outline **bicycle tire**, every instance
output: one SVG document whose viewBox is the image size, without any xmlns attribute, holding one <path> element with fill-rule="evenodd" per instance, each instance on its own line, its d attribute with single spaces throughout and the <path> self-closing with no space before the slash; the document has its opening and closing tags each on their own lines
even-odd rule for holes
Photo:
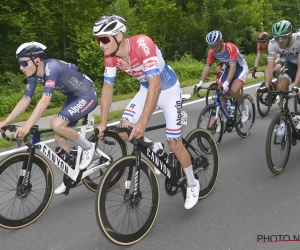
<svg viewBox="0 0 300 250">
<path fill-rule="evenodd" d="M 211 125 L 211 116 L 215 116 L 216 112 L 217 106 L 216 104 L 210 104 L 204 108 L 201 112 L 198 119 L 197 124 L 197 128 L 202 128 L 207 130 L 211 133 L 217 144 L 218 144 L 221 142 L 224 131 L 224 122 L 222 118 L 220 112 L 218 115 L 218 120 L 219 124 L 218 124 L 213 121 Z M 218 128 L 218 126 L 220 131 L 218 132 L 217 133 Z M 205 120 L 205 118 L 208 118 L 208 120 Z"/>
<path fill-rule="evenodd" d="M 142 193 L 143 197 L 136 207 L 141 210 L 147 207 L 150 211 L 148 218 L 146 218 L 144 223 L 141 228 L 131 233 L 124 233 L 113 226 L 117 223 L 116 215 L 120 216 L 124 212 L 120 209 L 128 210 L 124 213 L 130 214 L 130 217 L 134 219 L 134 215 L 133 215 L 135 207 L 130 207 L 132 204 L 124 199 L 124 192 L 125 190 L 124 183 L 126 183 L 127 175 L 123 175 L 124 182 L 120 181 L 115 189 L 110 189 L 110 184 L 115 175 L 121 172 L 129 173 L 125 170 L 131 167 L 135 168 L 136 156 L 125 156 L 113 163 L 107 172 L 98 188 L 96 200 L 96 215 L 99 226 L 102 232 L 109 240 L 118 245 L 132 245 L 143 239 L 151 229 L 156 219 L 158 213 L 160 197 L 160 192 L 158 180 L 153 168 L 145 159 L 141 158 L 140 161 L 140 190 L 144 192 L 143 188 L 148 187 L 152 187 L 151 194 L 147 192 Z M 110 216 L 106 210 L 106 206 L 108 206 L 111 205 L 111 209 L 107 211 L 113 212 L 118 211 L 114 216 L 114 221 L 110 221 Z M 116 195 L 121 201 L 119 202 L 121 207 L 117 207 L 118 204 L 113 203 L 111 196 Z M 133 193 L 132 191 L 135 175 L 133 171 L 129 198 Z M 145 183 L 141 178 L 145 176 L 149 179 L 150 183 Z M 122 218 L 121 220 L 123 224 L 128 223 Z M 150 199 L 153 202 L 150 202 L 149 207 L 146 206 Z M 133 228 L 132 221 L 128 226 Z M 143 211 L 139 216 L 141 217 L 145 212 Z M 138 220 L 142 220 L 142 218 L 137 218 Z M 121 195 L 117 193 L 121 191 Z M 145 204 L 141 204 L 144 200 Z"/>
<path fill-rule="evenodd" d="M 2 161 L 0 165 L 0 187 L 1 196 L 0 215 L 0 226 L 7 229 L 19 229 L 28 226 L 37 220 L 45 211 L 49 205 L 50 202 L 53 195 L 53 191 L 54 177 L 53 172 L 48 162 L 44 158 L 39 155 L 35 154 L 33 158 L 33 164 L 29 181 L 32 186 L 27 194 L 23 197 L 17 196 L 17 188 L 13 183 L 17 184 L 20 172 L 22 168 L 22 164 L 14 168 L 13 164 L 18 163 L 23 163 L 29 159 L 29 152 L 21 152 L 9 156 Z M 30 208 L 37 199 L 38 195 L 42 195 L 42 200 L 35 210 L 31 213 Z M 17 206 L 18 203 L 23 204 L 23 211 L 20 206 L 18 214 L 14 210 Z M 37 189 L 37 185 L 45 185 L 45 193 L 41 194 L 42 188 Z M 3 202 L 4 198 L 3 198 L 5 194 L 10 194 L 10 200 Z M 9 175 L 4 171 L 12 167 L 13 174 Z M 12 208 L 11 212 L 4 214 L 6 207 Z M 38 177 L 40 175 L 46 179 L 41 181 Z M 5 215 L 11 215 L 11 218 L 6 218 Z M 1 210 L 1 205 L 7 203 L 2 209 Z M 24 218 L 19 217 L 23 212 Z M 24 214 L 28 209 L 29 214 Z M 3 188 L 7 191 L 1 192 Z M 36 183 L 37 179 L 40 182 Z M 12 202 L 13 205 L 8 205 Z"/>
<path fill-rule="evenodd" d="M 206 169 L 199 172 L 194 177 L 199 180 L 200 186 L 199 199 L 203 199 L 207 197 L 213 190 L 215 186 L 217 180 L 219 169 L 219 156 L 217 144 L 212 136 L 207 130 L 201 129 L 194 129 L 185 137 L 186 141 L 194 147 L 197 151 L 202 153 L 207 159 L 211 159 L 214 163 L 209 165 Z M 188 151 L 191 156 L 192 160 L 193 169 L 195 169 L 195 165 L 193 163 L 193 159 L 197 156 L 193 150 L 186 145 Z M 205 188 L 204 188 L 204 181 L 208 181 L 206 180 L 210 179 Z M 182 176 L 185 176 L 183 169 L 181 167 L 181 172 Z M 196 145 L 191 142 L 196 138 Z M 205 144 L 205 150 L 203 150 L 203 144 Z M 212 166 L 212 170 L 208 167 Z M 209 143 L 209 146 L 206 144 Z M 206 149 L 209 147 L 209 150 Z"/>
<path fill-rule="evenodd" d="M 299 111 L 298 106 L 300 102 L 300 99 L 298 95 L 294 98 L 294 111 L 296 115 L 299 115 Z"/>
<path fill-rule="evenodd" d="M 284 135 L 280 141 L 280 138 L 277 134 L 277 129 L 280 124 L 281 120 L 285 120 L 285 114 L 283 113 L 278 113 L 272 120 L 268 129 L 268 131 L 266 141 L 266 155 L 267 163 L 269 168 L 272 173 L 277 175 L 281 174 L 284 170 L 288 161 L 291 149 L 292 141 L 292 136 L 291 125 L 288 121 L 286 124 L 286 127 Z M 282 156 L 281 152 L 272 153 L 272 145 L 278 145 L 280 150 L 280 148 L 284 148 L 288 151 Z M 277 158 L 282 162 L 280 164 L 276 162 L 275 164 L 275 162 Z"/>
<path fill-rule="evenodd" d="M 272 95 L 268 93 L 265 93 L 260 96 L 259 96 L 257 92 L 256 104 L 257 104 L 258 113 L 259 113 L 261 117 L 265 117 L 269 114 L 272 104 Z M 261 82 L 260 88 L 263 87 L 265 87 L 265 82 L 263 82 L 262 84 Z"/>
<path fill-rule="evenodd" d="M 248 94 L 244 94 L 244 103 L 247 105 L 246 101 L 248 100 L 250 102 L 250 106 L 248 103 L 249 117 L 247 122 L 243 123 L 240 120 L 241 113 L 239 104 L 235 105 L 237 106 L 236 109 L 237 114 L 235 116 L 236 122 L 235 126 L 237 134 L 241 137 L 244 138 L 248 137 L 251 131 L 254 126 L 255 120 L 255 104 L 253 98 Z M 246 126 L 247 125 L 248 125 L 247 128 Z M 246 129 L 244 129 L 245 127 L 246 127 Z"/>
<path fill-rule="evenodd" d="M 104 136 L 107 140 L 112 141 L 111 138 L 117 144 L 118 144 L 120 148 L 120 152 L 116 154 L 116 150 L 114 149 L 110 146 L 104 143 L 103 142 L 103 141 L 99 139 L 98 141 L 98 145 L 99 149 L 108 155 L 112 158 L 112 162 L 115 160 L 127 155 L 128 155 L 128 150 L 127 145 L 123 139 L 119 136 L 117 132 L 113 131 L 104 131 Z M 96 172 L 82 179 L 84 185 L 90 190 L 94 192 L 97 192 L 98 186 L 101 180 L 103 175 L 100 171 L 96 171 Z M 111 184 L 112 187 L 117 183 L 122 176 L 121 172 L 120 175 L 116 177 L 116 178 Z M 95 134 L 94 134 L 89 137 L 88 141 L 95 141 Z M 108 167 L 104 169 L 103 174 L 105 174 L 105 173 L 109 167 L 108 165 Z M 99 166 L 101 163 L 101 159 L 99 159 Z M 114 154 L 112 156 L 112 150 Z"/>
<path fill-rule="evenodd" d="M 214 99 L 217 89 L 218 86 L 216 82 L 212 83 L 211 83 L 206 92 L 206 106 L 210 104 L 213 104 L 214 103 Z M 209 100 L 211 96 L 211 103 Z"/>
</svg>

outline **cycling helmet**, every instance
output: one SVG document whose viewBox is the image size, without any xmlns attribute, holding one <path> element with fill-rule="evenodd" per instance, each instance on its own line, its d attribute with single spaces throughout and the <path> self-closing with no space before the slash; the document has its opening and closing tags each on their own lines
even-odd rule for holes
<svg viewBox="0 0 300 250">
<path fill-rule="evenodd" d="M 16 56 L 17 58 L 24 57 L 37 58 L 35 57 L 45 58 L 46 55 L 44 51 L 46 48 L 46 46 L 40 43 L 36 42 L 28 42 L 19 46 L 16 52 Z"/>
<path fill-rule="evenodd" d="M 222 33 L 219 31 L 218 30 L 214 30 L 214 31 L 209 32 L 206 37 L 206 42 L 209 44 L 213 44 L 217 43 L 222 40 Z"/>
<path fill-rule="evenodd" d="M 299 29 L 294 33 L 296 33 L 300 32 L 300 29 Z"/>
<path fill-rule="evenodd" d="M 126 32 L 126 25 L 125 27 L 126 20 L 123 18 L 119 16 L 111 14 L 112 15 L 107 15 L 100 18 L 95 22 L 93 29 L 94 36 L 109 35 L 115 35 L 120 31 L 124 33 Z"/>
<path fill-rule="evenodd" d="M 286 35 L 292 30 L 292 26 L 290 22 L 285 20 L 282 20 L 274 24 L 272 28 L 272 32 L 274 35 L 275 36 L 279 36 Z"/>
<path fill-rule="evenodd" d="M 266 32 L 261 32 L 258 36 L 258 41 L 262 41 L 269 40 L 270 39 L 270 35 Z"/>
</svg>

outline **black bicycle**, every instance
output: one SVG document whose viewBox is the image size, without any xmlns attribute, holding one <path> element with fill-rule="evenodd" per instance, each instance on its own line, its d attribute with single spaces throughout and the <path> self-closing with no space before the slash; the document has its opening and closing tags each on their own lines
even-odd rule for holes
<svg viewBox="0 0 300 250">
<path fill-rule="evenodd" d="M 105 175 L 98 189 L 96 200 L 96 212 L 97 220 L 102 231 L 106 237 L 114 243 L 120 245 L 132 245 L 143 239 L 151 229 L 154 223 L 158 213 L 160 198 L 160 193 L 158 180 L 153 168 L 149 162 L 140 156 L 142 154 L 155 166 L 158 168 L 165 177 L 165 189 L 167 193 L 172 196 L 181 191 L 185 200 L 186 190 L 186 178 L 182 169 L 176 158 L 170 163 L 168 159 L 160 157 L 151 150 L 152 143 L 147 143 L 142 140 L 133 139 L 131 142 L 134 146 L 132 154 L 121 158 L 114 162 Z M 195 129 L 189 133 L 183 142 L 191 157 L 195 177 L 199 180 L 201 188 L 199 195 L 199 200 L 207 197 L 212 191 L 216 183 L 219 167 L 219 159 L 217 146 L 212 136 L 206 130 L 200 129 Z M 131 127 L 125 126 L 114 126 L 107 129 L 113 131 L 131 133 Z M 116 182 L 115 187 L 110 185 L 120 173 L 124 173 L 120 181 Z M 147 131 L 164 128 L 166 124 L 147 128 Z"/>
<path fill-rule="evenodd" d="M 291 145 L 295 146 L 299 142 L 300 138 L 300 116 L 289 110 L 288 105 L 288 100 L 297 96 L 293 95 L 287 95 L 293 91 L 297 92 L 297 87 L 296 89 L 292 88 L 292 91 L 270 91 L 270 92 L 278 95 L 283 94 L 283 105 L 280 113 L 275 116 L 271 122 L 269 127 L 267 136 L 266 141 L 266 154 L 267 162 L 268 166 L 272 173 L 277 175 L 281 174 L 284 170 L 288 161 L 291 149 Z"/>
<path fill-rule="evenodd" d="M 97 140 L 94 134 L 89 137 L 89 141 L 96 141 L 96 149 L 91 163 L 86 169 L 80 170 L 79 167 L 82 149 L 78 146 L 78 156 L 74 167 L 70 166 L 69 163 L 62 159 L 44 142 L 40 138 L 41 134 L 52 132 L 54 131 L 50 129 L 39 130 L 39 127 L 35 125 L 24 139 L 24 143 L 29 149 L 24 152 L 18 152 L 9 156 L 0 162 L 0 226 L 9 229 L 17 229 L 28 226 L 39 218 L 45 211 L 49 205 L 53 194 L 54 177 L 52 169 L 46 158 L 50 161 L 64 173 L 63 181 L 67 188 L 65 194 L 69 194 L 69 189 L 83 184 L 78 184 L 82 180 L 84 185 L 90 190 L 96 192 L 100 181 L 100 177 L 106 172 L 112 162 L 117 159 L 127 154 L 127 145 L 119 136 L 116 132 L 112 131 L 105 132 L 103 140 Z M 83 120 L 83 125 L 73 128 L 85 136 L 87 128 L 93 128 L 94 123 L 92 116 L 86 116 Z M 16 139 L 8 135 L 8 132 L 15 132 L 18 126 L 14 125 L 9 125 L 3 129 L 2 137 L 7 140 L 12 141 L 16 141 Z M 123 173 L 119 173 L 120 179 Z M 113 187 L 114 182 L 110 183 Z M 29 135 L 31 137 L 28 142 Z M 36 151 L 40 151 L 39 155 Z"/>
<path fill-rule="evenodd" d="M 241 122 L 241 110 L 240 106 L 233 96 L 231 92 L 227 92 L 224 96 L 222 86 L 217 88 L 216 97 L 215 96 L 214 104 L 210 104 L 203 109 L 199 116 L 197 123 L 197 128 L 203 128 L 208 130 L 213 136 L 218 145 L 221 141 L 223 136 L 226 132 L 230 133 L 236 131 L 240 137 L 244 138 L 248 137 L 254 125 L 255 119 L 255 105 L 253 100 L 251 96 L 247 94 L 244 94 L 245 103 L 248 107 L 249 111 L 249 116 L 248 120 L 244 123 Z M 229 107 L 227 108 L 223 107 L 225 103 Z M 234 110 L 230 109 L 230 107 L 234 107 Z M 224 116 L 226 121 L 224 126 Z M 221 97 L 224 99 L 222 104 Z"/>
</svg>

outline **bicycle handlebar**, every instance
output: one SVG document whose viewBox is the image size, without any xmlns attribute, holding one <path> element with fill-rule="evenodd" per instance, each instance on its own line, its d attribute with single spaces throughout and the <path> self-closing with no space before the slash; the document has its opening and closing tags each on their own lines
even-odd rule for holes
<svg viewBox="0 0 300 250">
<path fill-rule="evenodd" d="M 1 132 L 2 138 L 8 141 L 17 141 L 17 138 L 10 137 L 6 135 L 6 131 L 15 132 L 16 132 L 16 131 L 19 126 L 15 125 L 8 125 L 2 128 L 3 132 Z"/>
</svg>

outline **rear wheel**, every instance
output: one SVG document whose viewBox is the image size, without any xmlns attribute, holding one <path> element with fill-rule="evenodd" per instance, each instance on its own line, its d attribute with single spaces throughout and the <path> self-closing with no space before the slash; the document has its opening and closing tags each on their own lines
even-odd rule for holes
<svg viewBox="0 0 300 250">
<path fill-rule="evenodd" d="M 125 142 L 116 132 L 112 131 L 105 131 L 104 134 L 104 138 L 102 139 L 98 139 L 98 148 L 110 157 L 112 162 L 128 154 L 128 151 L 127 146 Z M 101 171 L 95 171 L 97 172 L 91 174 L 83 179 L 82 180 L 85 186 L 90 190 L 94 192 L 96 192 L 98 188 L 98 184 L 99 184 L 102 178 L 102 172 L 105 174 L 110 166 L 109 166 L 104 169 L 103 168 L 101 173 Z M 99 165 L 104 163 L 104 159 L 95 155 L 96 160 L 98 161 Z M 120 175 L 116 177 L 116 178 L 113 183 L 112 181 L 112 186 L 121 178 L 122 174 L 121 172 Z M 95 134 L 94 134 L 90 136 L 89 141 L 95 141 Z"/>
</svg>

